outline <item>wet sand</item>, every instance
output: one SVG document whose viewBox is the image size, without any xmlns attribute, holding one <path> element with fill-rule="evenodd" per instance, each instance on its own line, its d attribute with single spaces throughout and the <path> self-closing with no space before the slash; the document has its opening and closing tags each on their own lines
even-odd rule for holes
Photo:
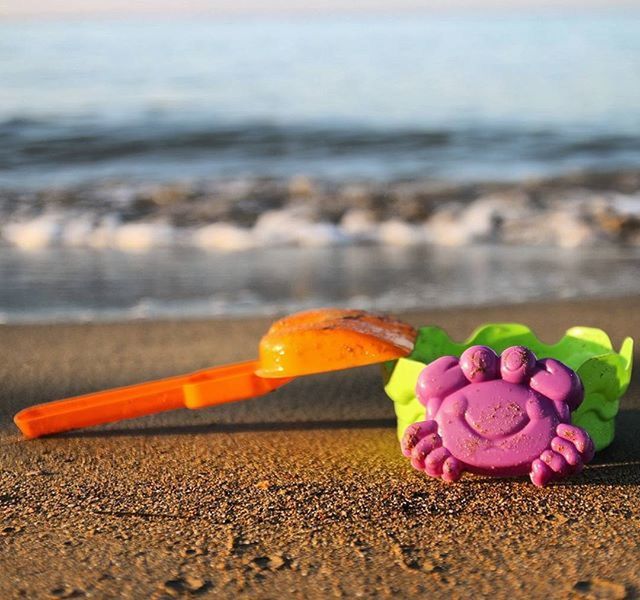
<svg viewBox="0 0 640 600">
<path fill-rule="evenodd" d="M 543 598 L 633 598 L 640 594 L 640 391 L 636 377 L 622 404 L 616 441 L 577 478 L 539 490 L 524 479 L 496 481 L 468 475 L 456 485 L 445 485 L 413 471 L 397 450 L 391 402 L 385 397 L 376 367 L 301 379 L 266 398 L 200 411 L 179 411 L 42 440 L 23 441 L 11 422 L 12 413 L 33 403 L 251 357 L 268 321 L 244 320 L 0 327 L 0 598 L 210 597 L 305 598 L 396 596 L 464 599 L 475 596 Z M 609 301 L 572 302 L 427 312 L 407 316 L 416 324 L 437 323 L 461 339 L 482 321 L 515 320 L 531 324 L 545 341 L 554 341 L 568 326 L 580 324 L 604 327 L 618 345 L 626 334 L 640 340 L 640 297 Z"/>
</svg>

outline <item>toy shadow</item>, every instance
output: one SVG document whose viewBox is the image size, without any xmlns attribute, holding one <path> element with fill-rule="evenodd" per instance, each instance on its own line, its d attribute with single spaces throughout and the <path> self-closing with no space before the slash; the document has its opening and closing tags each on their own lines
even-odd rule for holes
<svg viewBox="0 0 640 600">
<path fill-rule="evenodd" d="M 73 431 L 56 435 L 57 438 L 95 438 L 151 436 L 208 434 L 222 434 L 256 432 L 301 431 L 319 430 L 396 428 L 395 419 L 360 419 L 358 420 L 325 420 L 303 421 L 259 422 L 235 423 L 210 423 L 127 428 L 88 430 Z"/>
</svg>

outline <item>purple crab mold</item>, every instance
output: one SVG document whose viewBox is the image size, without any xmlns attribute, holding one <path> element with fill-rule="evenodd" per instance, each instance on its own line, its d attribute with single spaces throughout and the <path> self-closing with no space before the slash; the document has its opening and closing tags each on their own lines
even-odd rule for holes
<svg viewBox="0 0 640 600">
<path fill-rule="evenodd" d="M 522 346 L 507 348 L 500 357 L 487 346 L 472 346 L 459 357 L 443 356 L 425 367 L 419 376 L 416 389 L 419 400 L 426 407 L 426 420 L 415 423 L 406 429 L 401 444 L 403 454 L 409 458 L 413 467 L 448 482 L 457 481 L 464 471 L 500 477 L 528 475 L 536 486 L 543 486 L 552 480 L 565 477 L 580 471 L 593 457 L 594 446 L 588 434 L 582 429 L 570 424 L 570 414 L 583 400 L 583 386 L 576 373 L 559 361 L 549 358 L 537 360 L 533 352 Z"/>
</svg>

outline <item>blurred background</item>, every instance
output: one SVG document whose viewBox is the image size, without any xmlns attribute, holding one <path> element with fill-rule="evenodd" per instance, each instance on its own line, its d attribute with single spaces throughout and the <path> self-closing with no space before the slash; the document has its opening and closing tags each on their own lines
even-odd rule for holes
<svg viewBox="0 0 640 600">
<path fill-rule="evenodd" d="M 572 1 L 450 2 L 401 0 L 274 2 L 215 0 L 124 2 L 120 0 L 6 0 L 0 10 L 0 323 L 272 314 L 321 305 L 342 305 L 391 311 L 424 307 L 515 302 L 533 299 L 634 294 L 640 291 L 640 2 Z"/>
</svg>

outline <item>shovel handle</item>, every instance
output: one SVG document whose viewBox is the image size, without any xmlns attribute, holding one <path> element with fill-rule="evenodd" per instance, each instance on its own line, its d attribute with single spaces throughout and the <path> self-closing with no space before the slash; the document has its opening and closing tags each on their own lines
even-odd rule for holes
<svg viewBox="0 0 640 600">
<path fill-rule="evenodd" d="M 23 410 L 14 416 L 14 421 L 25 437 L 30 439 L 61 432 L 118 421 L 185 407 L 195 409 L 249 398 L 265 394 L 289 382 L 292 378 L 272 379 L 262 378 L 255 374 L 260 364 L 254 360 L 202 370 L 196 372 L 74 397 L 37 405 Z"/>
</svg>

